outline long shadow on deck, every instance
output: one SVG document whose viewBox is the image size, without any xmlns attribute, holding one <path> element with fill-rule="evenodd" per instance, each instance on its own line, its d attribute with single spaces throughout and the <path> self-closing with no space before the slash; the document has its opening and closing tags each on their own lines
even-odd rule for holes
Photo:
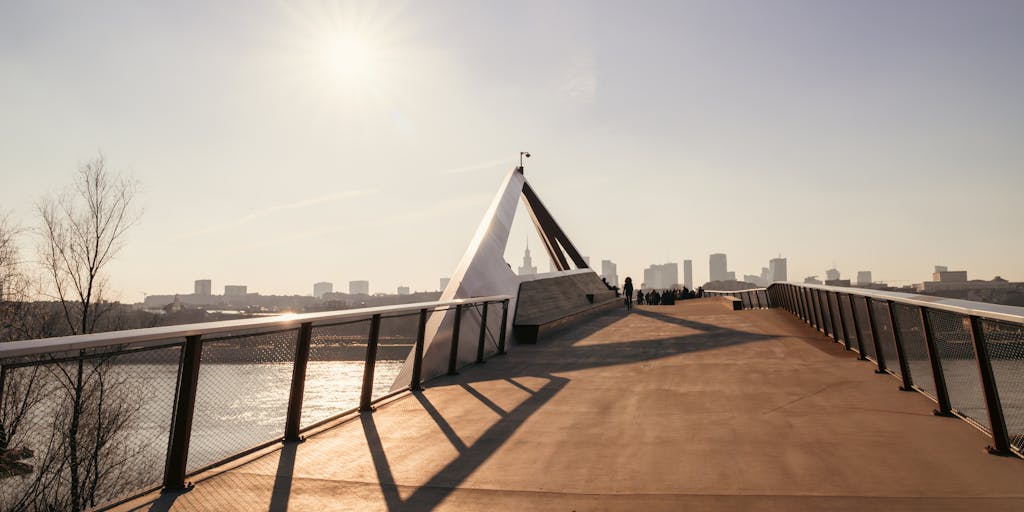
<svg viewBox="0 0 1024 512">
<path fill-rule="evenodd" d="M 500 419 L 471 445 L 464 444 L 441 413 L 422 392 L 412 394 L 460 454 L 404 500 L 400 496 L 372 414 L 363 414 L 360 418 L 382 493 L 389 510 L 429 511 L 439 504 L 510 439 L 515 431 L 570 383 L 571 379 L 555 374 L 605 366 L 643 362 L 683 354 L 772 339 L 778 335 L 751 333 L 680 318 L 659 312 L 634 310 L 634 314 L 701 332 L 666 338 L 628 341 L 577 346 L 579 341 L 625 318 L 627 314 L 617 311 L 605 313 L 584 325 L 556 331 L 536 349 L 556 357 L 515 362 L 508 360 L 501 361 L 505 375 L 499 377 L 479 366 L 468 368 L 459 376 L 436 379 L 431 387 L 458 385 L 499 415 Z M 507 413 L 469 384 L 473 382 L 491 381 L 502 378 L 530 394 L 529 398 Z M 533 377 L 548 380 L 544 386 L 535 391 L 515 381 L 515 377 Z"/>
</svg>

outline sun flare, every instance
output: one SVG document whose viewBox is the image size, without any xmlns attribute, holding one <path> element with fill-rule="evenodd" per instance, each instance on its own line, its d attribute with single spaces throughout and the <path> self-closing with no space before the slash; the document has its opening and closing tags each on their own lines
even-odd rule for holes
<svg viewBox="0 0 1024 512">
<path fill-rule="evenodd" d="M 323 43 L 321 59 L 324 70 L 334 79 L 344 84 L 368 86 L 379 77 L 376 76 L 379 56 L 379 52 L 372 42 L 367 37 L 350 33 L 339 33 L 328 35 Z"/>
</svg>

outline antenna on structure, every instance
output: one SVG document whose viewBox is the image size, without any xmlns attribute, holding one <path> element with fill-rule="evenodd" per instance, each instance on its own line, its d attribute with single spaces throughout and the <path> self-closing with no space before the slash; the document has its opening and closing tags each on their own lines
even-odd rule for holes
<svg viewBox="0 0 1024 512">
<path fill-rule="evenodd" d="M 520 152 L 520 156 L 519 169 L 522 172 L 524 168 L 523 158 L 530 158 L 531 156 L 532 155 L 528 152 Z"/>
</svg>

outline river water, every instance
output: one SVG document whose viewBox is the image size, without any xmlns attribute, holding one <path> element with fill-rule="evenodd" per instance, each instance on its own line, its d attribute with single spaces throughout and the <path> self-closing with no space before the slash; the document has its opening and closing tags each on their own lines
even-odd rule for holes
<svg viewBox="0 0 1024 512">
<path fill-rule="evenodd" d="M 292 362 L 269 362 L 265 363 L 203 363 L 200 372 L 187 465 L 188 471 L 193 471 L 283 435 L 292 375 Z M 106 379 L 118 381 L 118 389 L 125 391 L 121 399 L 135 403 L 123 436 L 118 437 L 119 453 L 131 454 L 123 465 L 127 468 L 119 479 L 125 488 L 110 490 L 114 496 L 159 484 L 162 478 L 167 451 L 177 377 L 177 364 L 118 364 L 110 366 Z M 363 361 L 309 361 L 305 383 L 301 426 L 305 427 L 358 406 L 364 368 Z M 18 441 L 19 445 L 32 448 L 38 456 L 24 460 L 28 464 L 37 466 L 46 441 L 53 430 L 54 417 L 61 414 L 57 400 L 61 393 L 55 390 L 51 395 L 54 401 L 44 400 L 33 411 Z M 376 398 L 387 394 L 404 361 L 387 359 L 376 361 L 372 396 Z M 0 490 L 0 511 L 7 510 L 20 493 L 19 488 L 28 488 L 35 473 L 4 478 Z M 39 373 L 39 378 L 49 380 L 54 391 L 55 373 Z"/>
</svg>

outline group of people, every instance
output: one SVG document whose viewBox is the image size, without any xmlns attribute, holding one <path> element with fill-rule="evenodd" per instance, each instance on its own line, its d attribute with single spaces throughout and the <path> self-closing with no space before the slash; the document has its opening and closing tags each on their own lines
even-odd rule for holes
<svg viewBox="0 0 1024 512">
<path fill-rule="evenodd" d="M 703 287 L 700 287 L 696 290 L 691 290 L 686 287 L 679 289 L 670 289 L 659 292 L 658 290 L 651 290 L 647 292 L 638 289 L 634 290 L 631 277 L 626 277 L 622 290 L 627 310 L 632 308 L 635 293 L 635 303 L 638 305 L 674 305 L 676 300 L 680 300 L 703 297 Z"/>
</svg>

